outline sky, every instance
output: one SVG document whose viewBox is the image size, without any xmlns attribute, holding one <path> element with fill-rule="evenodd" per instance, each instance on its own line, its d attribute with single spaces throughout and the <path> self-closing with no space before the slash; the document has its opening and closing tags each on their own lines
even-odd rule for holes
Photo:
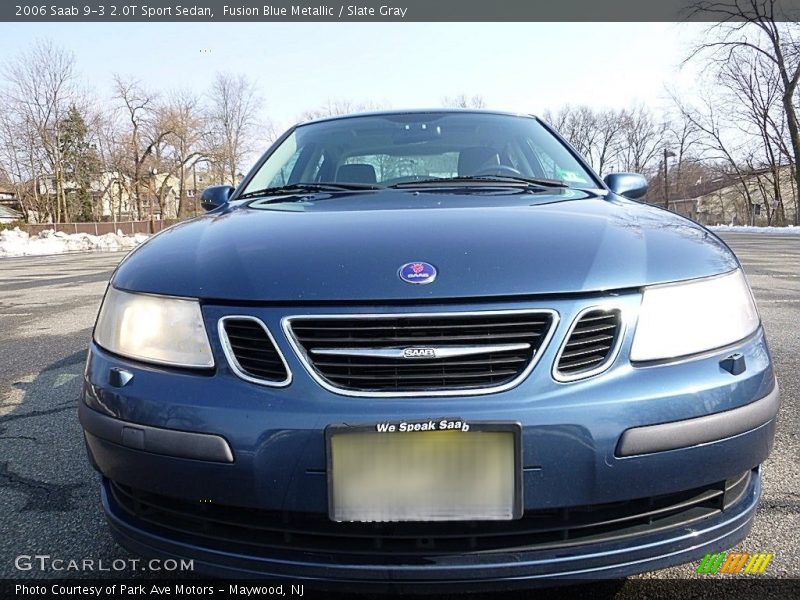
<svg viewBox="0 0 800 600">
<path fill-rule="evenodd" d="M 666 88 L 691 91 L 697 79 L 699 65 L 681 66 L 693 42 L 701 38 L 704 25 L 661 23 L 141 23 L 17 24 L 1 23 L 0 63 L 14 55 L 14 49 L 26 48 L 34 39 L 47 39 L 74 52 L 78 71 L 91 89 L 110 97 L 112 74 L 137 77 L 147 87 L 165 92 L 182 87 L 205 92 L 217 71 L 245 73 L 257 83 L 262 97 L 264 115 L 280 129 L 290 126 L 304 110 L 320 106 L 330 99 L 368 102 L 394 108 L 440 107 L 443 97 L 463 93 L 483 96 L 489 108 L 538 114 L 565 104 L 585 104 L 597 108 L 623 108 L 639 101 L 656 109 L 667 106 Z"/>
</svg>

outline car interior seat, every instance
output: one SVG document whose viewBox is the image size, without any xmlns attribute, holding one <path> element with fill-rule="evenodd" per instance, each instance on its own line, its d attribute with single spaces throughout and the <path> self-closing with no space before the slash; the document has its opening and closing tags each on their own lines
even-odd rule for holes
<svg viewBox="0 0 800 600">
<path fill-rule="evenodd" d="M 490 147 L 480 146 L 462 149 L 459 155 L 457 168 L 459 176 L 470 176 L 500 164 L 498 152 Z"/>
<path fill-rule="evenodd" d="M 377 182 L 376 173 L 374 167 L 368 164 L 346 164 L 340 166 L 337 170 L 335 178 L 336 182 L 362 183 L 369 184 L 373 184 Z"/>
</svg>

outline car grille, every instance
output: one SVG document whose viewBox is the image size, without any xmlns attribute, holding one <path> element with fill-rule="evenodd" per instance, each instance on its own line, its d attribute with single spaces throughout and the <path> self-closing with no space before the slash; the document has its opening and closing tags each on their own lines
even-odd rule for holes
<svg viewBox="0 0 800 600">
<path fill-rule="evenodd" d="M 289 373 L 283 359 L 265 325 L 259 320 L 252 317 L 226 317 L 221 320 L 220 335 L 229 362 L 236 373 L 246 379 L 250 379 L 269 384 L 279 384 L 288 383 Z"/>
<path fill-rule="evenodd" d="M 336 523 L 323 514 L 265 511 L 256 509 L 186 501 L 145 492 L 111 482 L 109 486 L 114 502 L 132 517 L 156 527 L 160 533 L 176 537 L 185 536 L 186 542 L 195 543 L 199 537 L 210 547 L 240 552 L 244 544 L 252 554 L 267 554 L 274 550 L 324 553 L 328 555 L 362 555 L 364 561 L 391 562 L 393 557 L 426 556 L 449 553 L 523 551 L 611 541 L 648 534 L 667 529 L 691 526 L 732 506 L 746 494 L 751 475 L 750 470 L 733 479 L 682 492 L 612 503 L 568 508 L 527 511 L 520 520 L 498 522 L 494 521 L 402 523 Z"/>
<path fill-rule="evenodd" d="M 563 377 L 574 378 L 597 372 L 611 357 L 620 332 L 620 312 L 616 310 L 590 310 L 579 317 L 560 353 L 557 363 L 556 372 Z"/>
<path fill-rule="evenodd" d="M 408 315 L 383 315 L 332 317 L 293 317 L 288 320 L 290 333 L 304 358 L 320 382 L 335 389 L 356 392 L 386 394 L 497 389 L 523 376 L 547 337 L 553 323 L 553 313 L 546 311 Z M 403 351 L 418 354 L 404 357 Z M 429 355 L 436 351 L 436 358 Z"/>
</svg>

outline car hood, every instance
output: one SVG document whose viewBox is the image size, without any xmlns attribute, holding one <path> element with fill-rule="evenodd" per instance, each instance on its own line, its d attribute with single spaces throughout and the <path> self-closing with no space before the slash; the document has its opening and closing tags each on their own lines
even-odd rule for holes
<svg viewBox="0 0 800 600">
<path fill-rule="evenodd" d="M 491 193 L 396 190 L 285 198 L 291 202 L 276 204 L 242 203 L 169 228 L 140 246 L 121 263 L 112 280 L 116 287 L 127 290 L 226 301 L 281 302 L 356 301 L 405 301 L 610 291 L 718 274 L 739 266 L 731 251 L 710 231 L 673 213 L 613 196 L 605 197 L 572 190 L 533 194 L 522 191 Z M 439 271 L 434 283 L 414 286 L 399 279 L 398 268 L 411 261 L 429 262 Z"/>
</svg>

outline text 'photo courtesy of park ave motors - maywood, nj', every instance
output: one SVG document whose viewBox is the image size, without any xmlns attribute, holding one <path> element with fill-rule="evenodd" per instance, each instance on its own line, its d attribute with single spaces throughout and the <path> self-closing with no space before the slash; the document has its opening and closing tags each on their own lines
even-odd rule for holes
<svg viewBox="0 0 800 600">
<path fill-rule="evenodd" d="M 99 3 L 0 5 L 0 402 L 0 598 L 146 598 L 166 596 L 380 598 L 425 594 L 434 597 L 651 599 L 800 598 L 798 507 L 800 437 L 800 6 L 775 0 L 683 1 L 682 12 L 625 0 L 600 3 L 424 2 L 328 4 L 294 1 Z"/>
<path fill-rule="evenodd" d="M 301 598 L 306 595 L 305 584 L 286 585 L 282 584 L 241 584 L 229 583 L 213 585 L 205 585 L 194 583 L 172 583 L 167 581 L 158 583 L 112 583 L 93 585 L 66 583 L 31 584 L 16 583 L 12 589 L 18 597 L 107 598 L 122 597 L 128 598 L 191 597 L 208 597 L 215 596 L 252 598 L 265 597 L 292 597 Z"/>
</svg>

